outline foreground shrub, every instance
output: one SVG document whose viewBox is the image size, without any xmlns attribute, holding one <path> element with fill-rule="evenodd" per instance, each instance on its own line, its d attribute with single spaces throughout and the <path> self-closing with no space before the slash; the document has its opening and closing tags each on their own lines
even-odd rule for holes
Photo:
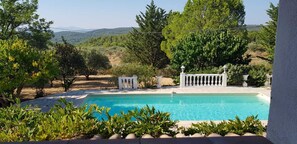
<svg viewBox="0 0 297 144">
<path fill-rule="evenodd" d="M 118 66 L 112 68 L 111 72 L 114 77 L 119 77 L 124 76 L 131 77 L 134 75 L 138 76 L 138 81 L 140 85 L 140 86 L 145 87 L 151 87 L 155 83 L 153 78 L 156 74 L 154 68 L 151 66 L 138 64 L 136 63 L 128 63 L 130 64 L 125 64 Z M 117 79 L 116 80 L 117 82 Z"/>
<path fill-rule="evenodd" d="M 258 116 L 252 116 L 248 117 L 244 120 L 240 120 L 239 117 L 236 117 L 235 120 L 229 120 L 228 122 L 224 121 L 217 124 L 213 122 L 208 123 L 206 122 L 205 122 L 194 124 L 189 128 L 188 129 L 182 128 L 182 132 L 186 135 L 192 135 L 196 133 L 199 133 L 207 136 L 211 134 L 212 133 L 216 133 L 221 135 L 224 136 L 229 133 L 234 133 L 239 135 L 243 135 L 246 133 L 251 133 L 259 135 L 262 135 L 266 130 L 264 126 L 263 126 L 261 122 L 257 117 Z"/>
<path fill-rule="evenodd" d="M 114 134 L 120 134 L 124 137 L 133 132 L 136 136 L 140 137 L 145 134 L 149 134 L 153 136 L 154 137 L 158 137 L 162 135 L 163 134 L 171 135 L 172 136 L 176 134 L 176 132 L 171 129 L 177 128 L 176 121 L 172 121 L 170 118 L 170 114 L 158 111 L 153 107 L 151 108 L 147 106 L 145 107 L 140 109 L 136 108 L 137 109 L 129 111 L 126 113 L 122 112 L 118 115 L 110 116 L 108 112 L 106 112 L 107 116 L 107 121 L 103 120 L 102 124 L 101 125 L 102 129 L 100 130 L 100 134 L 101 134 L 106 138 L 107 138 Z"/>
<path fill-rule="evenodd" d="M 93 115 L 94 112 L 102 113 L 103 109 L 96 106 L 90 106 L 87 110 L 87 106 L 75 108 L 73 104 L 69 103 L 62 99 L 59 104 L 53 107 L 49 112 L 45 113 L 41 112 L 38 108 L 21 107 L 20 104 L 15 105 L 5 108 L 0 108 L 0 142 L 12 142 L 35 141 L 42 141 L 57 140 L 73 138 L 73 137 L 86 136 L 86 137 L 94 135 L 98 132 L 98 121 Z"/>
<path fill-rule="evenodd" d="M 13 142 L 36 141 L 42 141 L 61 140 L 75 138 L 89 138 L 97 134 L 101 134 L 103 137 L 108 138 L 114 134 L 120 134 L 124 137 L 131 133 L 135 133 L 137 136 L 141 136 L 145 134 L 149 134 L 155 137 L 158 137 L 163 134 L 174 135 L 175 133 L 172 129 L 176 128 L 176 122 L 170 119 L 170 114 L 161 112 L 147 106 L 143 108 L 130 111 L 126 113 L 122 112 L 121 114 L 112 116 L 109 114 L 109 110 L 104 108 L 93 105 L 88 107 L 86 106 L 76 108 L 72 103 L 68 103 L 65 99 L 61 99 L 57 105 L 50 109 L 50 111 L 45 113 L 41 112 L 39 108 L 33 107 L 21 107 L 20 104 L 15 105 L 5 108 L 0 108 L 0 142 Z M 95 113 L 107 118 L 107 119 L 98 120 L 94 115 Z M 105 110 L 105 114 L 101 113 Z"/>
<path fill-rule="evenodd" d="M 177 133 L 172 130 L 173 128 L 177 128 L 176 121 L 172 121 L 170 118 L 170 115 L 171 114 L 158 111 L 153 107 L 151 108 L 147 106 L 141 109 L 135 109 L 135 110 L 128 112 L 134 117 L 132 118 L 136 120 L 135 123 L 131 129 L 131 133 L 135 133 L 139 137 L 145 134 L 149 134 L 154 137 L 158 137 L 162 135 L 163 134 L 165 134 L 173 136 Z"/>
</svg>

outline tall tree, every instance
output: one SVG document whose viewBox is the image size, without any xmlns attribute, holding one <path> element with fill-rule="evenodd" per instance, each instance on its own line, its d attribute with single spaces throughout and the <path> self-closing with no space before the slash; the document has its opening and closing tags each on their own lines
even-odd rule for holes
<svg viewBox="0 0 297 144">
<path fill-rule="evenodd" d="M 0 40 L 0 106 L 8 103 L 15 98 L 19 98 L 21 92 L 24 85 L 33 84 L 37 87 L 42 91 L 45 83 L 49 81 L 52 77 L 56 76 L 57 68 L 57 63 L 53 56 L 51 51 L 41 51 L 31 47 L 25 41 L 17 39 L 11 39 L 9 40 Z"/>
<path fill-rule="evenodd" d="M 39 16 L 36 12 L 38 8 L 38 0 L 0 0 L 0 40 L 7 40 L 12 38 L 16 36 L 21 39 L 27 40 L 29 44 L 33 47 L 40 49 L 46 49 L 48 41 L 53 37 L 53 33 L 50 29 L 50 25 L 54 22 L 48 22 L 44 19 L 39 17 Z"/>
<path fill-rule="evenodd" d="M 173 55 L 172 64 L 173 68 L 178 69 L 183 65 L 187 68 L 188 71 L 196 71 L 203 70 L 207 68 L 217 67 L 222 66 L 228 63 L 235 64 L 249 64 L 249 57 L 245 58 L 243 56 L 247 49 L 247 42 L 246 40 L 232 34 L 226 30 L 219 30 L 217 31 L 206 31 L 198 33 L 193 33 L 184 38 L 180 40 L 175 49 L 173 49 Z"/>
<path fill-rule="evenodd" d="M 136 57 L 136 60 L 143 64 L 151 65 L 157 68 L 161 68 L 166 66 L 169 62 L 168 58 L 167 58 L 165 53 L 161 50 L 161 42 L 165 39 L 162 35 L 162 30 L 167 24 L 167 15 L 165 10 L 161 8 L 159 8 L 154 4 L 153 0 L 150 5 L 147 5 L 145 13 L 141 12 L 140 15 L 136 15 L 136 22 L 138 23 L 139 27 L 138 29 L 133 29 L 128 40 L 127 41 L 126 46 L 128 50 L 128 52 L 133 56 L 131 57 Z"/>
<path fill-rule="evenodd" d="M 62 86 L 63 86 L 65 91 L 68 91 L 70 87 L 73 83 L 75 79 L 75 75 L 80 73 L 82 70 L 86 68 L 85 62 L 83 57 L 75 47 L 76 46 L 69 44 L 63 37 L 63 43 L 55 45 L 56 54 L 55 55 L 56 58 L 59 63 L 60 76 L 62 77 Z"/>
<path fill-rule="evenodd" d="M 172 13 L 169 17 L 168 21 L 169 25 L 164 28 L 163 33 L 165 39 L 162 43 L 162 50 L 166 52 L 167 56 L 172 60 L 172 49 L 178 42 L 181 39 L 190 33 L 200 32 L 207 30 L 230 29 L 236 32 L 240 31 L 245 30 L 244 19 L 245 21 L 245 12 L 243 2 L 242 0 L 188 0 L 184 9 L 183 13 L 176 12 Z"/>
<path fill-rule="evenodd" d="M 270 5 L 270 9 L 267 10 L 267 14 L 268 14 L 271 20 L 270 21 L 266 23 L 266 25 L 261 27 L 259 41 L 260 43 L 264 48 L 268 54 L 268 56 L 266 57 L 259 57 L 271 63 L 273 62 L 274 55 L 274 51 L 276 44 L 276 34 L 277 28 L 278 14 L 278 10 L 279 6 L 278 5 L 276 6 L 271 3 Z"/>
</svg>

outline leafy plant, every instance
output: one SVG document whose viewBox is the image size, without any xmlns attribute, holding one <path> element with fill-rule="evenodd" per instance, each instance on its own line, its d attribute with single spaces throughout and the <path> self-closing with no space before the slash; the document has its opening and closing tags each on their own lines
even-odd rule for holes
<svg viewBox="0 0 297 144">
<path fill-rule="evenodd" d="M 266 76 L 267 73 L 268 75 L 269 71 L 265 66 L 252 66 L 250 71 L 249 72 L 249 76 L 248 81 L 247 81 L 249 85 L 255 86 L 257 87 L 264 86 L 264 85 L 267 79 Z"/>
<path fill-rule="evenodd" d="M 149 134 L 154 137 L 158 137 L 163 134 L 171 135 L 172 136 L 176 134 L 177 133 L 173 131 L 172 128 L 177 128 L 176 121 L 172 121 L 170 118 L 170 114 L 169 113 L 165 113 L 158 111 L 153 107 L 151 108 L 148 106 L 145 107 L 141 109 L 136 109 L 128 112 L 133 116 L 133 119 L 135 119 L 135 124 L 133 124 L 131 131 L 131 132 L 136 134 L 136 136 L 141 136 L 145 134 Z"/>
<path fill-rule="evenodd" d="M 112 135 L 115 134 L 120 134 L 125 137 L 126 136 L 131 132 L 132 125 L 135 123 L 132 120 L 132 115 L 128 113 L 121 112 L 121 114 L 120 115 L 114 114 L 116 115 L 111 116 L 107 110 L 105 113 L 107 117 L 107 120 L 102 120 L 100 132 L 103 136 L 103 137 L 108 138 Z"/>
<path fill-rule="evenodd" d="M 87 106 L 77 108 L 76 109 L 72 103 L 68 103 L 65 99 L 61 99 L 58 104 L 53 107 L 50 111 L 45 113 L 41 112 L 39 108 L 33 107 L 21 107 L 19 103 L 6 108 L 0 108 L 0 142 L 12 142 L 35 141 L 42 141 L 53 140 L 66 139 L 83 136 L 86 137 L 99 133 L 99 121 L 92 115 L 95 113 L 101 113 L 105 109 L 97 107 L 99 106 L 91 105 L 88 109 Z"/>
<path fill-rule="evenodd" d="M 262 135 L 266 130 L 259 119 L 258 120 L 257 116 L 252 116 L 248 117 L 244 120 L 242 120 L 238 117 L 237 116 L 234 120 L 224 121 L 221 122 L 216 124 L 215 122 L 205 122 L 193 124 L 192 125 L 191 127 L 187 129 L 185 128 L 181 128 L 183 133 L 186 135 L 192 135 L 196 133 L 198 133 L 203 134 L 207 136 L 211 134 L 212 133 L 216 133 L 221 135 L 224 136 L 229 133 L 234 133 L 239 135 L 243 135 L 246 133 L 253 133 L 258 135 Z"/>
<path fill-rule="evenodd" d="M 227 64 L 227 69 L 228 67 L 227 73 L 228 77 L 227 81 L 228 79 L 228 85 L 231 85 L 242 86 L 244 80 L 243 79 L 243 75 L 244 75 L 248 74 L 250 70 L 250 66 L 248 65 L 237 65 Z M 221 73 L 223 70 L 223 68 L 221 68 Z"/>
<path fill-rule="evenodd" d="M 177 128 L 176 123 L 176 121 L 172 121 L 170 118 L 170 114 L 169 113 L 165 113 L 158 111 L 153 107 L 151 108 L 147 106 L 145 107 L 140 109 L 136 108 L 135 110 L 128 111 L 127 113 L 121 112 L 121 114 L 112 116 L 109 115 L 108 111 L 106 112 L 107 120 L 103 120 L 101 126 L 100 134 L 107 138 L 114 134 L 120 134 L 125 137 L 126 136 L 131 133 L 133 133 L 137 136 L 139 137 L 145 134 L 149 134 L 153 136 L 154 137 L 158 137 L 163 134 L 174 135 L 176 134 L 174 130 L 171 129 Z"/>
</svg>

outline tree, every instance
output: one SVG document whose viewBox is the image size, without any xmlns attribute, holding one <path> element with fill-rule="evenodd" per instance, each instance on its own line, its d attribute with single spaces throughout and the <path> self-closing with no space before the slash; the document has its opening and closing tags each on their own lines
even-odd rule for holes
<svg viewBox="0 0 297 144">
<path fill-rule="evenodd" d="M 243 56 L 247 49 L 247 41 L 237 36 L 235 36 L 226 30 L 221 30 L 219 31 L 207 31 L 200 33 L 193 33 L 182 39 L 179 42 L 173 50 L 173 54 L 172 65 L 175 69 L 179 69 L 183 64 L 187 69 L 189 71 L 196 71 L 203 70 L 210 67 L 217 67 L 222 66 L 228 63 L 235 64 L 249 64 L 249 59 L 244 59 Z"/>
<path fill-rule="evenodd" d="M 138 61 L 143 64 L 150 65 L 151 65 L 156 68 L 161 68 L 166 66 L 169 62 L 168 58 L 167 58 L 165 53 L 162 51 L 160 46 L 162 41 L 164 40 L 164 38 L 161 33 L 163 28 L 167 25 L 167 15 L 165 10 L 157 7 L 154 3 L 154 1 L 152 1 L 150 5 L 147 5 L 145 13 L 141 12 L 141 14 L 136 16 L 136 21 L 139 25 L 139 29 L 134 28 L 129 37 L 126 46 L 128 50 L 128 53 L 132 55 L 131 57 L 136 57 L 136 61 Z"/>
<path fill-rule="evenodd" d="M 273 63 L 274 54 L 274 50 L 276 45 L 276 34 L 277 28 L 278 14 L 278 10 L 279 6 L 274 6 L 271 2 L 270 7 L 271 8 L 267 10 L 267 14 L 268 14 L 271 20 L 269 22 L 268 21 L 264 27 L 263 25 L 260 31 L 259 41 L 260 43 L 264 48 L 268 54 L 268 56 L 266 57 L 258 57 L 265 60 L 269 62 L 269 63 Z"/>
<path fill-rule="evenodd" d="M 55 75 L 55 66 L 56 62 L 52 54 L 51 56 L 49 52 L 37 50 L 28 45 L 25 41 L 17 39 L 12 39 L 10 40 L 0 40 L 0 98 L 0 102 L 2 102 L 2 105 L 6 105 L 16 98 L 19 98 L 24 85 L 33 84 L 42 79 L 48 80 Z"/>
<path fill-rule="evenodd" d="M 89 81 L 89 75 L 93 74 L 97 74 L 99 70 L 103 70 L 111 68 L 110 62 L 107 56 L 104 55 L 97 50 L 92 50 L 90 51 L 83 51 L 81 52 L 84 58 L 86 64 L 86 68 L 82 70 L 82 72 L 81 73 L 85 75 L 87 81 L 88 79 Z"/>
<path fill-rule="evenodd" d="M 0 40 L 6 40 L 10 39 L 15 36 L 21 39 L 27 40 L 29 45 L 35 48 L 42 49 L 46 49 L 48 41 L 53 37 L 53 33 L 50 29 L 51 22 L 46 22 L 44 18 L 39 18 L 39 16 L 36 12 L 38 8 L 38 0 L 0 0 Z"/>
<path fill-rule="evenodd" d="M 182 13 L 176 12 L 171 13 L 168 19 L 168 25 L 164 28 L 163 33 L 165 39 L 162 43 L 161 48 L 167 55 L 171 60 L 173 56 L 172 52 L 178 41 L 190 33 L 192 33 L 210 30 L 214 30 L 227 29 L 232 30 L 235 34 L 243 36 L 245 35 L 246 29 L 244 24 L 245 16 L 244 6 L 242 0 L 214 0 L 216 1 L 210 0 L 188 0 L 183 12 Z"/>
<path fill-rule="evenodd" d="M 83 57 L 75 47 L 75 46 L 68 43 L 67 42 L 63 37 L 63 43 L 58 43 L 55 45 L 55 49 L 56 51 L 55 56 L 57 60 L 59 63 L 59 67 L 60 75 L 62 79 L 62 85 L 64 88 L 65 92 L 68 91 L 72 84 L 74 83 L 76 74 L 79 74 L 79 72 L 86 68 L 85 62 Z"/>
</svg>

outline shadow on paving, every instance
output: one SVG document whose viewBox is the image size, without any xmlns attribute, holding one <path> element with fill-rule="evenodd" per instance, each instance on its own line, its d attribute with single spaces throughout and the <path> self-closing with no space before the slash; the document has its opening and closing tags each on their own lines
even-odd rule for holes
<svg viewBox="0 0 297 144">
<path fill-rule="evenodd" d="M 109 140 L 105 139 L 92 141 L 90 140 L 78 140 L 62 141 L 42 142 L 25 142 L 21 143 L 22 144 L 73 144 L 272 144 L 270 141 L 263 137 L 253 136 L 243 136 L 239 137 L 213 137 L 209 138 L 205 137 L 201 138 L 179 138 L 159 139 L 139 139 L 127 140 L 123 139 L 113 140 Z M 7 144 L 20 144 L 20 143 L 4 143 Z"/>
</svg>

